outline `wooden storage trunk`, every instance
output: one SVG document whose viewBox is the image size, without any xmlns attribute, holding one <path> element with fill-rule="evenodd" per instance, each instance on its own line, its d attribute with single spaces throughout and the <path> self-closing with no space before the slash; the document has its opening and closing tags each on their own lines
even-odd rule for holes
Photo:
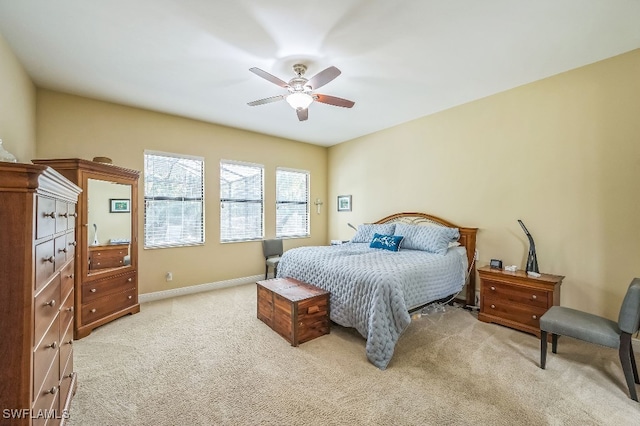
<svg viewBox="0 0 640 426">
<path fill-rule="evenodd" d="M 257 282 L 257 317 L 295 346 L 326 334 L 330 333 L 329 314 L 329 292 L 292 278 L 278 278 Z"/>
</svg>

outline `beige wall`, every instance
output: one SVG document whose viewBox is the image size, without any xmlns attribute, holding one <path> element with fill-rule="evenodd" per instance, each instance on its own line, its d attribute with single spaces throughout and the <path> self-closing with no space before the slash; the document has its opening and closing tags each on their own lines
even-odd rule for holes
<svg viewBox="0 0 640 426">
<path fill-rule="evenodd" d="M 205 246 L 148 250 L 140 249 L 140 292 L 145 293 L 257 275 L 264 273 L 264 261 L 260 242 L 251 242 L 220 244 L 219 239 L 219 160 L 224 159 L 257 163 L 265 165 L 265 233 L 267 238 L 275 236 L 275 171 L 277 166 L 308 170 L 311 174 L 311 199 L 326 199 L 327 169 L 327 148 L 302 143 L 178 117 L 40 89 L 37 92 L 38 105 L 37 124 L 37 158 L 56 158 L 77 157 L 91 160 L 95 156 L 110 157 L 115 165 L 143 171 L 143 153 L 145 149 L 205 157 Z M 319 216 L 311 206 L 311 238 L 286 240 L 285 249 L 301 245 L 318 245 L 327 243 L 327 211 L 325 207 Z M 139 190 L 139 242 L 143 247 L 144 184 L 142 175 Z M 173 274 L 173 282 L 165 282 L 165 274 L 170 270 Z"/>
<path fill-rule="evenodd" d="M 534 237 L 541 272 L 565 275 L 561 304 L 617 319 L 621 300 L 631 279 L 640 275 L 640 69 L 640 49 L 629 53 L 530 84 L 332 147 L 329 151 L 329 238 L 349 239 L 354 233 L 345 224 L 371 222 L 398 211 L 423 211 L 442 217 L 462 226 L 478 227 L 479 265 L 487 264 L 491 258 L 502 259 L 505 265 L 514 264 L 524 268 L 528 247 L 527 239 L 516 221 L 521 218 Z M 353 212 L 336 212 L 336 195 L 353 194 Z"/>
<path fill-rule="evenodd" d="M 34 85 L 24 69 L 1 35 L 0 36 L 0 139 L 2 139 L 4 148 L 11 153 L 21 162 L 28 162 L 34 157 L 36 150 L 35 120 L 36 116 L 36 90 Z"/>
</svg>

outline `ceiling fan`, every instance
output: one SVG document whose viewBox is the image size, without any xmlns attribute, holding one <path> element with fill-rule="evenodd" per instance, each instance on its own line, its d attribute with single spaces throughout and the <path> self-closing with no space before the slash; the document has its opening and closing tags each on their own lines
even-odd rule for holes
<svg viewBox="0 0 640 426">
<path fill-rule="evenodd" d="M 308 108 L 311 103 L 315 101 L 326 104 L 348 108 L 351 108 L 355 103 L 349 100 L 327 95 L 313 93 L 313 91 L 325 85 L 335 79 L 341 72 L 338 68 L 331 66 L 320 72 L 310 79 L 305 78 L 304 75 L 307 69 L 306 65 L 300 64 L 294 64 L 293 69 L 297 75 L 288 82 L 288 83 L 259 68 L 254 67 L 249 69 L 253 73 L 279 86 L 288 90 L 288 93 L 258 100 L 248 103 L 249 106 L 256 106 L 285 99 L 289 105 L 296 110 L 299 121 L 304 121 L 308 119 Z"/>
</svg>

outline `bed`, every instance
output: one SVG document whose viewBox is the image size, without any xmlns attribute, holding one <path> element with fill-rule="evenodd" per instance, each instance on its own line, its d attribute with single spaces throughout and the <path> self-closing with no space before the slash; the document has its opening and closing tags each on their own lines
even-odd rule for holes
<svg viewBox="0 0 640 426">
<path fill-rule="evenodd" d="M 377 367 L 384 370 L 390 361 L 399 338 L 411 321 L 410 311 L 435 301 L 461 294 L 463 303 L 473 305 L 475 298 L 475 268 L 473 262 L 477 229 L 457 226 L 445 220 L 423 213 L 397 213 L 370 224 L 360 225 L 352 240 L 344 245 L 301 247 L 285 251 L 278 265 L 278 277 L 291 277 L 314 285 L 330 292 L 330 316 L 332 321 L 343 326 L 355 328 L 366 340 L 366 352 L 368 360 Z M 378 247 L 381 240 L 384 248 L 371 248 L 372 242 Z M 395 240 L 402 241 L 392 248 Z"/>
</svg>

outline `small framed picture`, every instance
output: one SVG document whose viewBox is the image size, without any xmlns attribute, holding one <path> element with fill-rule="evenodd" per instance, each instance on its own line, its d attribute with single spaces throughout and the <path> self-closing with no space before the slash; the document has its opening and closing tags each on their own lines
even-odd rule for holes
<svg viewBox="0 0 640 426">
<path fill-rule="evenodd" d="M 110 213 L 129 213 L 130 211 L 130 200 L 128 199 L 110 199 Z"/>
<path fill-rule="evenodd" d="M 351 211 L 352 209 L 352 196 L 350 195 L 339 195 L 337 198 L 337 210 L 340 211 Z"/>
</svg>

